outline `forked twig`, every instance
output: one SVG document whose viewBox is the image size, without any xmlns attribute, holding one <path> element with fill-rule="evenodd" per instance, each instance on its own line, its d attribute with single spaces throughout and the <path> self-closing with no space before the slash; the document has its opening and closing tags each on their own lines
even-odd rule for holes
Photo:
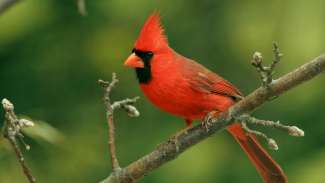
<svg viewBox="0 0 325 183">
<path fill-rule="evenodd" d="M 100 80 L 98 80 L 99 85 L 104 89 L 104 96 L 103 98 L 106 109 L 106 113 L 107 121 L 109 128 L 109 137 L 108 142 L 111 159 L 112 167 L 112 171 L 115 173 L 121 170 L 118 159 L 116 155 L 115 134 L 114 116 L 113 115 L 115 109 L 119 109 L 120 108 L 125 110 L 129 116 L 134 117 L 138 117 L 140 114 L 138 110 L 133 106 L 135 103 L 139 98 L 140 97 L 135 97 L 131 99 L 128 98 L 123 100 L 117 101 L 116 101 L 112 103 L 110 98 L 110 94 L 112 90 L 118 82 L 118 80 L 115 73 L 113 73 L 111 82 Z"/>
<path fill-rule="evenodd" d="M 282 53 L 281 53 L 277 43 L 275 41 L 273 44 L 273 48 L 274 58 L 272 63 L 268 66 L 264 66 L 263 63 L 263 58 L 261 53 L 260 52 L 256 52 L 253 54 L 253 58 L 251 62 L 251 63 L 256 69 L 260 75 L 262 81 L 262 85 L 265 86 L 266 86 L 272 82 L 272 78 L 275 67 L 280 61 L 281 57 L 282 57 Z"/>
<path fill-rule="evenodd" d="M 16 137 L 20 138 L 23 143 L 24 143 L 26 149 L 29 150 L 30 146 L 25 143 L 24 142 L 22 138 L 24 137 L 21 131 L 22 128 L 34 126 L 33 122 L 26 119 L 18 119 L 14 111 L 14 105 L 8 100 L 3 98 L 2 103 L 3 108 L 5 111 L 5 120 L 3 130 L 3 135 L 10 143 L 15 152 L 17 158 L 20 164 L 25 175 L 29 181 L 31 183 L 36 183 L 36 179 L 33 176 L 25 161 L 24 157 L 20 148 L 17 142 Z"/>
</svg>

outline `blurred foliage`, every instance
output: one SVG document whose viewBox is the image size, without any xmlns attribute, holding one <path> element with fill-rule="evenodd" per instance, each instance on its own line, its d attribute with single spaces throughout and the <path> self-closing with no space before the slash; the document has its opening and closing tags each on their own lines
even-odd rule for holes
<svg viewBox="0 0 325 183">
<path fill-rule="evenodd" d="M 21 1 L 0 17 L 0 98 L 6 97 L 15 104 L 17 113 L 46 121 L 48 125 L 42 122 L 46 134 L 36 134 L 26 137 L 32 148 L 25 156 L 39 182 L 55 183 L 60 182 L 69 183 L 98 182 L 111 172 L 107 147 L 107 131 L 104 108 L 101 100 L 102 91 L 96 83 L 98 78 L 109 79 L 113 71 L 118 73 L 120 82 L 113 95 L 115 99 L 139 95 L 143 97 L 137 105 L 142 115 L 139 119 L 130 119 L 123 111 L 116 114 L 118 156 L 122 165 L 126 165 L 150 151 L 165 139 L 185 126 L 183 121 L 158 110 L 146 100 L 140 91 L 132 70 L 123 67 L 123 62 L 130 52 L 137 35 L 147 16 L 154 10 L 160 11 L 171 46 L 179 52 L 198 61 L 231 81 L 245 93 L 252 91 L 260 84 L 256 73 L 249 63 L 252 53 L 256 50 L 263 52 L 266 60 L 272 60 L 272 41 L 277 40 L 284 55 L 282 63 L 278 66 L 276 76 L 283 74 L 324 52 L 325 41 L 325 0 L 287 0 L 261 1 L 257 0 L 243 1 L 207 0 L 197 1 L 191 0 L 167 1 L 123 0 L 87 1 L 88 16 L 82 17 L 78 14 L 75 1 L 35 0 Z M 280 151 L 271 153 L 287 173 L 292 183 L 319 183 L 325 181 L 325 139 L 324 88 L 325 78 L 322 76 L 293 90 L 260 108 L 255 115 L 261 118 L 293 122 L 306 131 L 306 138 L 292 138 L 275 130 L 265 129 L 279 142 Z M 223 182 L 227 183 L 262 182 L 255 170 L 233 139 L 227 134 L 222 132 L 195 146 L 174 161 L 160 168 L 145 178 L 141 182 L 156 183 L 177 182 L 198 183 Z M 0 138 L 0 183 L 26 182 L 12 151 L 4 140 Z M 0 126 L 3 120 L 3 110 L 0 114 Z"/>
<path fill-rule="evenodd" d="M 64 140 L 64 137 L 62 133 L 55 128 L 50 125 L 46 122 L 42 121 L 29 119 L 29 120 L 34 122 L 34 126 L 33 127 L 25 128 L 23 129 L 23 133 L 32 138 L 34 139 L 32 140 L 37 140 L 41 142 L 43 141 L 48 143 L 57 144 L 61 143 L 62 140 Z"/>
</svg>

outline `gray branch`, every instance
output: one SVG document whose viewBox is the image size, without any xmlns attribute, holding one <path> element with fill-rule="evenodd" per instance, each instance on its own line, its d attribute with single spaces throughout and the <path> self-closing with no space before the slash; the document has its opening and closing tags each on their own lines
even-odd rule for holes
<svg viewBox="0 0 325 183">
<path fill-rule="evenodd" d="M 100 183 L 125 183 L 136 182 L 154 170 L 166 163 L 174 159 L 190 147 L 205 139 L 215 133 L 224 129 L 233 123 L 234 119 L 244 114 L 250 113 L 252 112 L 266 102 L 301 84 L 306 81 L 310 80 L 325 70 L 325 54 L 324 54 L 316 58 L 301 66 L 295 70 L 283 76 L 276 80 L 271 80 L 267 87 L 263 86 L 257 89 L 249 95 L 244 98 L 233 106 L 227 111 L 222 113 L 217 119 L 213 119 L 208 131 L 200 125 L 194 127 L 182 132 L 175 137 L 177 142 L 176 144 L 174 140 L 168 140 L 164 142 L 158 147 L 148 154 L 130 164 L 124 168 L 121 169 L 118 174 L 112 174 Z"/>
<path fill-rule="evenodd" d="M 29 181 L 31 183 L 36 183 L 36 179 L 33 176 L 25 161 L 21 150 L 17 142 L 16 137 L 20 138 L 23 142 L 22 138 L 24 137 L 21 131 L 22 128 L 34 126 L 33 122 L 26 119 L 18 119 L 14 111 L 14 105 L 8 100 L 3 98 L 2 103 L 3 108 L 5 111 L 5 120 L 3 130 L 3 135 L 10 143 L 15 152 L 17 158 L 20 164 L 25 175 Z M 28 151 L 30 147 L 30 146 L 24 143 L 25 146 Z"/>
<path fill-rule="evenodd" d="M 88 12 L 87 14 L 86 4 L 85 0 L 77 0 L 77 5 L 79 13 L 83 16 L 87 16 Z"/>
<path fill-rule="evenodd" d="M 0 14 L 1 14 L 14 5 L 16 3 L 21 1 L 19 0 L 1 0 L 0 5 Z"/>
<path fill-rule="evenodd" d="M 253 130 L 246 125 L 248 124 L 259 125 L 263 126 L 270 127 L 277 129 L 279 129 L 288 133 L 289 135 L 297 137 L 303 137 L 305 132 L 296 126 L 291 126 L 280 123 L 280 121 L 273 122 L 275 121 L 258 119 L 249 115 L 250 114 L 244 114 L 237 117 L 236 116 L 236 121 L 239 121 L 241 124 L 243 129 L 248 133 L 250 133 L 262 138 L 267 141 L 268 144 L 270 149 L 274 150 L 278 150 L 278 146 L 275 140 L 271 138 L 270 138 L 264 133 L 260 131 L 254 130 Z"/>
<path fill-rule="evenodd" d="M 119 174 L 121 170 L 116 154 L 115 135 L 115 128 L 113 114 L 116 109 L 124 109 L 130 117 L 138 117 L 140 114 L 136 108 L 132 105 L 139 99 L 139 97 L 135 97 L 131 99 L 128 98 L 123 100 L 117 101 L 116 101 L 112 103 L 110 98 L 110 94 L 112 90 L 118 82 L 117 76 L 114 72 L 112 75 L 112 80 L 111 82 L 100 80 L 98 80 L 99 85 L 104 89 L 104 95 L 103 99 L 106 109 L 106 113 L 107 121 L 109 129 L 108 134 L 109 132 L 108 146 L 110 153 L 111 160 L 112 166 L 112 170 L 113 174 Z"/>
<path fill-rule="evenodd" d="M 264 66 L 263 63 L 263 58 L 261 53 L 260 52 L 256 52 L 253 54 L 253 58 L 251 62 L 251 63 L 256 69 L 259 73 L 262 81 L 263 86 L 266 86 L 272 82 L 272 78 L 276 65 L 279 63 L 282 56 L 282 53 L 281 53 L 277 43 L 275 41 L 273 44 L 273 51 L 274 57 L 273 61 L 270 66 Z"/>
</svg>

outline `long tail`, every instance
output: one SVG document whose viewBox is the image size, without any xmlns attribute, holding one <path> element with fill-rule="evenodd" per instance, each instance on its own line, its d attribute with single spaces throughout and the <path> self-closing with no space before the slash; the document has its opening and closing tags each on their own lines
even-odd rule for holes
<svg viewBox="0 0 325 183">
<path fill-rule="evenodd" d="M 239 123 L 235 123 L 235 124 L 228 127 L 228 131 L 232 134 L 237 141 L 248 156 L 251 161 L 254 165 L 264 181 L 267 183 L 288 183 L 287 178 L 286 176 L 279 165 L 275 162 L 267 152 L 259 143 L 254 135 L 247 135 L 242 128 Z"/>
</svg>

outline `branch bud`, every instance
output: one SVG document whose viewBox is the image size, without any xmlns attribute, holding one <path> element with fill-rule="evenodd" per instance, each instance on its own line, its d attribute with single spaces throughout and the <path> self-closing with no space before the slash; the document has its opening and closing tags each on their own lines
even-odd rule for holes
<svg viewBox="0 0 325 183">
<path fill-rule="evenodd" d="M 2 104 L 5 111 L 10 111 L 14 110 L 14 106 L 13 105 L 8 99 L 4 98 L 2 101 Z"/>
<path fill-rule="evenodd" d="M 22 127 L 33 127 L 34 125 L 35 124 L 31 121 L 26 119 L 19 119 L 19 125 Z"/>
<path fill-rule="evenodd" d="M 275 140 L 271 138 L 269 139 L 268 140 L 268 144 L 270 149 L 274 150 L 278 150 L 278 146 Z"/>
<path fill-rule="evenodd" d="M 289 135 L 294 136 L 300 137 L 304 136 L 304 131 L 299 128 L 296 126 L 293 126 L 289 127 L 288 131 Z"/>
<path fill-rule="evenodd" d="M 261 64 L 262 62 L 262 58 L 263 60 L 262 54 L 259 52 L 255 52 L 253 55 L 253 60 L 251 62 L 252 65 L 257 66 Z"/>
<path fill-rule="evenodd" d="M 136 109 L 137 108 L 131 105 L 125 105 L 124 108 L 127 112 L 128 116 L 133 117 L 139 117 L 140 116 L 140 112 Z"/>
</svg>

